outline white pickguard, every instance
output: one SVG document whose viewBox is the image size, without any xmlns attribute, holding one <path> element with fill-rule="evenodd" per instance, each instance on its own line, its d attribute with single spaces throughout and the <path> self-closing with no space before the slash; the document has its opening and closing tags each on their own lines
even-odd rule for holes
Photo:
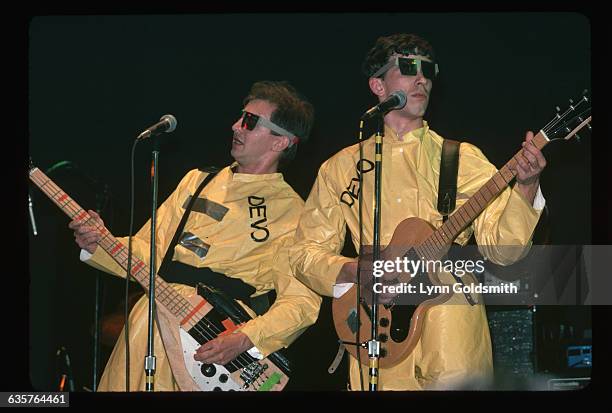
<svg viewBox="0 0 612 413">
<path fill-rule="evenodd" d="M 215 390 L 224 391 L 244 391 L 232 378 L 229 371 L 222 365 L 213 364 L 214 369 L 210 367 L 211 372 L 209 377 L 203 374 L 201 370 L 203 363 L 196 361 L 193 357 L 197 349 L 201 346 L 191 335 L 181 328 L 179 329 L 186 369 L 200 388 L 204 391 L 211 391 Z"/>
</svg>

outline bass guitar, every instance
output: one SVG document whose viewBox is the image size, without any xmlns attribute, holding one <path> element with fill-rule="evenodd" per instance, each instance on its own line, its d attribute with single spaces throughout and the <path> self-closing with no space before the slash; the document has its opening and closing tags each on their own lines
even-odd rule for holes
<svg viewBox="0 0 612 413">
<path fill-rule="evenodd" d="M 182 352 L 181 356 L 167 354 L 176 378 L 178 370 L 185 373 L 184 386 L 180 386 L 183 390 L 222 391 L 281 391 L 289 381 L 290 367 L 288 360 L 278 351 L 261 360 L 254 358 L 247 352 L 242 353 L 226 365 L 204 364 L 193 359 L 196 350 L 203 344 L 221 335 L 230 333 L 250 318 L 237 302 L 219 292 L 204 286 L 198 287 L 198 294 L 188 297 L 182 295 L 158 275 L 155 282 L 156 302 L 159 311 L 163 310 L 165 320 L 170 320 L 171 329 L 178 330 Z M 46 175 L 40 169 L 30 165 L 29 179 L 44 193 L 67 215 L 72 219 L 97 228 L 101 235 L 98 245 L 102 248 L 127 272 L 128 248 L 110 233 L 107 228 L 96 221 Z M 148 292 L 149 280 L 149 266 L 133 255 L 131 274 Z M 184 365 L 176 370 L 171 360 L 179 360 L 184 359 Z"/>
</svg>

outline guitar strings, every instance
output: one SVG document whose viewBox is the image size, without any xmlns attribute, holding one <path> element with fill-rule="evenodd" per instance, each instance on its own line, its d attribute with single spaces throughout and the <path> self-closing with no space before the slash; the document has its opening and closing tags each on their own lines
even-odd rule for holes
<svg viewBox="0 0 612 413">
<path fill-rule="evenodd" d="M 463 219 L 465 222 L 459 226 L 472 221 L 477 214 L 471 203 L 474 202 L 478 205 L 479 209 L 483 207 L 477 199 L 478 194 L 482 195 L 485 202 L 487 198 L 483 196 L 485 188 L 494 196 L 509 183 L 514 176 L 514 172 L 507 180 L 503 174 L 503 170 L 509 166 L 513 166 L 517 162 L 515 158 L 519 154 L 517 153 L 491 178 L 461 207 L 437 230 L 421 244 L 413 247 L 418 256 L 427 259 L 436 257 L 445 243 L 444 237 L 447 236 L 445 230 L 451 230 L 451 225 L 457 233 L 464 227 L 458 228 L 454 221 L 455 217 Z M 571 106 L 562 114 L 558 114 L 541 129 L 547 136 L 550 131 L 557 127 L 553 134 L 554 135 L 561 129 L 567 128 L 570 123 L 576 119 L 583 121 L 581 117 L 586 115 L 591 108 L 587 108 L 575 116 L 558 127 L 556 126 L 562 121 L 572 112 L 576 111 L 579 106 L 588 101 L 585 95 L 577 104 Z M 387 307 L 390 311 L 396 304 L 397 297 L 392 299 L 391 304 Z M 494 179 L 498 176 L 501 177 L 505 184 L 500 187 L 499 183 Z M 490 190 L 491 183 L 495 185 L 496 189 Z M 410 250 L 402 256 L 407 258 L 410 252 Z M 468 207 L 472 209 L 472 215 L 467 209 Z M 462 214 L 465 212 L 467 219 Z M 440 235 L 441 231 L 444 236 Z"/>
<path fill-rule="evenodd" d="M 557 126 L 556 124 L 554 130 L 552 133 L 548 131 L 545 132 L 548 134 L 550 133 L 552 137 L 553 136 L 556 135 L 559 131 L 570 132 L 574 128 L 570 125 L 577 119 L 581 121 L 581 123 L 584 119 L 582 117 L 587 115 L 588 111 L 589 113 L 590 108 L 587 108 L 570 119 Z"/>
<path fill-rule="evenodd" d="M 71 219 L 85 211 L 72 199 L 65 194 L 52 180 L 48 179 L 46 183 L 40 182 L 36 182 L 42 190 L 46 192 L 59 206 L 71 214 Z M 190 306 L 175 290 L 170 287 L 170 288 L 175 294 L 174 306 L 176 309 L 176 301 L 184 301 L 178 311 L 184 313 Z M 236 357 L 233 361 L 227 364 L 235 368 L 234 362 L 238 362 L 239 367 L 244 367 L 241 362 L 251 364 L 252 362 L 248 358 L 244 357 L 242 352 L 242 354 Z M 203 331 L 196 323 L 195 327 L 195 331 L 205 338 L 211 339 L 215 338 L 215 333 Z M 114 241 L 107 235 L 103 235 L 103 237 L 100 241 L 100 245 L 104 248 L 104 242 L 109 242 L 110 240 L 109 248 L 120 241 Z M 168 293 L 166 285 L 160 285 L 161 298 L 164 299 L 163 295 L 166 294 L 166 299 L 173 293 Z M 122 258 L 121 262 L 125 265 L 125 248 L 124 246 L 115 257 Z M 67 202 L 63 205 L 59 205 L 58 199 L 64 195 L 66 195 Z M 145 269 L 145 267 L 141 267 L 133 275 L 137 275 Z M 105 228 L 94 221 L 97 229 Z M 203 315 L 202 319 L 209 322 L 213 326 L 215 325 Z M 84 222 L 91 220 L 91 216 L 86 213 L 87 218 Z M 146 284 L 145 288 L 148 288 L 148 280 L 142 284 Z M 135 266 L 139 265 L 138 261 Z M 44 175 L 41 171 L 40 175 Z M 179 296 L 179 300 L 175 299 Z M 48 188 L 43 188 L 44 186 Z M 221 331 L 216 332 L 220 333 Z"/>
<path fill-rule="evenodd" d="M 557 126 L 557 124 L 566 118 L 569 114 L 577 109 L 581 105 L 587 101 L 586 95 L 585 97 L 581 98 L 579 102 L 575 105 L 571 105 L 564 113 L 560 114 L 556 114 L 555 118 L 551 120 L 548 124 L 541 129 L 547 134 L 553 129 Z M 588 108 L 584 111 L 567 122 L 570 122 L 577 117 L 582 115 L 588 111 Z"/>
<path fill-rule="evenodd" d="M 450 241 L 454 232 L 459 232 L 465 224 L 472 221 L 478 214 L 478 210 L 482 210 L 491 199 L 503 189 L 514 176 L 512 172 L 507 179 L 504 175 L 504 170 L 514 162 L 516 161 L 514 156 L 508 163 L 498 171 L 462 206 L 440 227 L 421 244 L 413 247 L 419 258 L 432 259 L 438 257 L 441 250 Z M 397 296 L 391 301 L 390 310 L 396 305 Z M 460 218 L 465 221 L 463 224 L 455 225 L 455 221 Z M 500 178 L 504 183 L 501 187 L 498 181 Z M 410 250 L 402 256 L 408 257 Z M 485 191 L 489 191 L 489 195 L 485 195 Z M 461 214 L 467 214 L 467 219 Z M 482 201 L 478 200 L 480 195 Z M 477 208 L 472 204 L 476 203 Z M 471 209 L 471 212 L 467 209 Z"/>
</svg>

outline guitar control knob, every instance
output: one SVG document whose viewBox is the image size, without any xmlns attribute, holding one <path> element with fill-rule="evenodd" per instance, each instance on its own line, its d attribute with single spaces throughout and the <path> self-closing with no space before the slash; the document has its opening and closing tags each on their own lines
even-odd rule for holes
<svg viewBox="0 0 612 413">
<path fill-rule="evenodd" d="M 214 365 L 210 364 L 203 364 L 200 369 L 201 369 L 202 374 L 207 377 L 212 377 L 214 376 L 216 372 L 216 368 Z"/>
<path fill-rule="evenodd" d="M 381 357 L 385 357 L 387 356 L 387 352 L 386 348 L 382 348 L 381 346 L 380 353 L 380 357 L 383 358 Z"/>
<path fill-rule="evenodd" d="M 389 319 L 384 317 L 380 319 L 379 324 L 382 327 L 388 327 L 389 325 Z"/>
<path fill-rule="evenodd" d="M 387 342 L 388 338 L 389 337 L 385 334 L 379 334 L 378 339 L 378 340 L 384 343 L 385 342 Z"/>
<path fill-rule="evenodd" d="M 221 374 L 219 377 L 219 381 L 222 383 L 226 383 L 228 379 L 228 376 L 225 374 Z"/>
</svg>

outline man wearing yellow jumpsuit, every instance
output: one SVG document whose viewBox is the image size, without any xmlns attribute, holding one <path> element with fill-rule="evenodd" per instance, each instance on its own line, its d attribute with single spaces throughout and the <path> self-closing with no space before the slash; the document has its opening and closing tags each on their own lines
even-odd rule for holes
<svg viewBox="0 0 612 413">
<path fill-rule="evenodd" d="M 277 171 L 279 164 L 289 162 L 295 155 L 297 143 L 308 138 L 313 123 L 313 108 L 288 82 L 256 82 L 245 100 L 242 115 L 232 127 L 233 133 L 231 154 L 235 160 L 234 164 L 221 170 L 205 187 L 199 196 L 184 227 L 184 231 L 172 253 L 172 261 L 198 268 L 205 268 L 238 279 L 255 288 L 254 297 L 275 290 L 277 296 L 274 303 L 266 313 L 249 321 L 230 334 L 221 336 L 202 345 L 193 357 L 204 363 L 226 364 L 245 351 L 265 357 L 275 351 L 288 346 L 317 318 L 321 299 L 294 278 L 288 264 L 287 245 L 292 242 L 303 201 Z M 158 209 L 157 226 L 157 264 L 158 269 L 183 215 L 186 203 L 209 173 L 195 169 L 187 173 L 174 191 Z M 145 391 L 144 358 L 146 354 L 148 311 L 148 300 L 145 295 L 134 307 L 129 318 L 130 364 L 130 391 Z M 82 248 L 81 259 L 94 267 L 125 278 L 125 273 L 102 248 L 97 248 L 98 232 L 73 221 L 69 226 L 74 230 L 77 243 Z M 125 340 L 122 331 L 100 380 L 99 391 L 125 391 Z M 168 359 L 165 346 L 155 325 L 154 345 L 156 356 L 155 390 L 171 391 L 180 389 Z M 149 259 L 150 221 L 132 238 L 133 254 L 148 263 Z M 193 286 L 174 283 L 173 287 L 186 296 L 196 293 Z M 120 240 L 127 246 L 127 238 Z M 88 212 L 100 219 L 92 210 Z"/>
<path fill-rule="evenodd" d="M 384 117 L 384 123 L 380 243 L 388 244 L 398 223 L 409 217 L 418 217 L 439 228 L 443 220 L 436 208 L 442 139 L 423 119 L 437 69 L 433 50 L 427 41 L 415 35 L 397 34 L 380 38 L 368 54 L 363 67 L 371 90 L 381 102 L 398 89 L 404 91 L 408 101 L 402 109 L 391 111 Z M 358 174 L 359 144 L 344 149 L 322 164 L 304 208 L 296 233 L 296 241 L 290 252 L 290 261 L 296 276 L 320 295 L 339 297 L 356 281 L 357 260 L 339 255 L 344 243 L 346 227 L 350 230 L 355 248 L 359 250 Z M 439 305 L 427 312 L 421 337 L 414 351 L 397 365 L 379 370 L 378 390 L 409 390 L 455 388 L 468 381 L 487 379 L 492 375 L 491 343 L 484 306 L 459 305 Z M 519 159 L 517 182 L 513 188 L 506 188 L 454 242 L 464 245 L 473 232 L 483 254 L 496 263 L 509 264 L 527 252 L 532 234 L 544 203 L 539 187 L 539 175 L 546 163 L 541 153 L 531 142 L 534 133 L 527 132 L 523 154 Z M 457 186 L 457 209 L 495 173 L 496 169 L 475 146 L 464 143 L 460 147 Z M 373 245 L 373 236 L 374 136 L 364 142 L 364 164 L 359 168 L 363 176 L 363 223 L 364 245 Z M 361 390 L 357 360 L 350 356 L 350 389 Z M 368 389 L 368 366 L 362 369 L 364 389 Z M 525 246 L 509 250 L 495 247 L 502 245 Z M 456 295 L 451 300 L 464 298 Z"/>
</svg>

